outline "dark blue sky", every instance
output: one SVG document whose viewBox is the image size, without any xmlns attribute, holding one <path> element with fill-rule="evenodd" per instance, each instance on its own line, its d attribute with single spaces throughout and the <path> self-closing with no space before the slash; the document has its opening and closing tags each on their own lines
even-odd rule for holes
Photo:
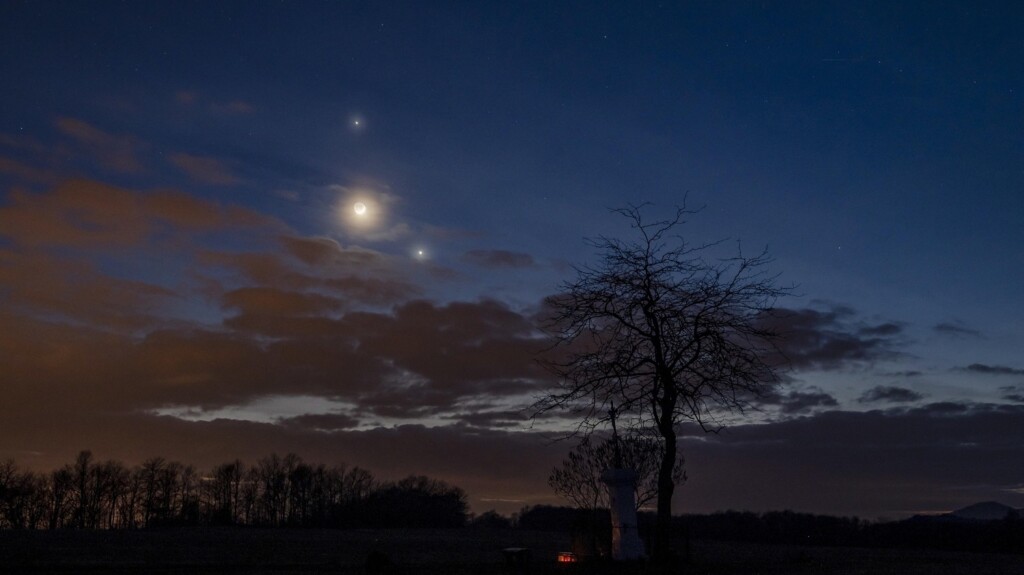
<svg viewBox="0 0 1024 575">
<path fill-rule="evenodd" d="M 652 215 L 685 201 L 704 208 L 686 228 L 693 241 L 742 240 L 745 250 L 770 249 L 781 277 L 801 295 L 780 304 L 799 313 L 803 346 L 788 391 L 741 433 L 770 433 L 797 420 L 829 430 L 839 416 L 875 417 L 876 429 L 955 410 L 959 423 L 999 416 L 1022 418 L 1024 323 L 1024 41 L 1024 10 L 1012 2 L 400 3 L 43 3 L 7 2 L 0 5 L 0 254 L 2 320 L 34 336 L 0 339 L 0 357 L 43 352 L 54 338 L 73 348 L 95 330 L 138 367 L 102 373 L 140 392 L 118 409 L 205 433 L 194 418 L 258 419 L 256 434 L 279 437 L 282 418 L 310 412 L 342 413 L 351 419 L 334 439 L 359 445 L 353 437 L 392 425 L 426 425 L 417 432 L 451 433 L 522 401 L 540 376 L 524 366 L 487 374 L 482 366 L 523 360 L 526 321 L 538 302 L 593 254 L 582 238 L 630 232 L 607 208 L 650 201 Z M 786 490 L 748 500 L 715 491 L 695 460 L 690 489 L 711 508 L 746 505 L 889 514 L 955 505 L 950 489 L 1010 501 L 1024 483 L 1021 466 L 952 483 L 931 479 L 928 503 L 804 501 Z M 374 351 L 344 359 L 306 359 L 308 373 L 274 373 L 256 385 L 228 360 L 279 362 L 266 341 L 327 345 L 343 335 Z M 431 314 L 441 314 L 475 334 L 481 373 L 450 373 L 431 362 Z M 153 430 L 151 443 L 128 449 L 97 431 L 93 440 L 121 458 L 163 450 L 186 460 L 188 453 Z M 49 441 L 27 432 L 0 445 L 0 457 L 34 453 L 63 456 Z M 544 466 L 536 477 L 492 499 L 543 500 Z M 151 369 L 147 354 L 192 357 L 196 370 Z M 25 390 L 8 410 L 30 420 L 44 400 Z M 441 469 L 483 491 L 503 489 L 466 469 Z M 118 428 L 101 417 L 99 398 L 93 411 L 80 406 L 82 428 Z M 359 198 L 372 204 L 373 226 L 351 219 L 348 209 Z M 61 380 L 59 373 L 47 380 L 107 399 L 119 392 Z M 223 355 L 198 357 L 189 346 L 212 349 L 205 337 L 231 346 Z M 397 326 L 378 342 L 369 335 L 389 321 Z M 194 382 L 178 396 L 164 380 Z M 50 368 L 25 364 L 26 382 Z M 403 472 L 398 456 L 375 465 Z M 497 417 L 477 430 L 507 431 Z M 482 350 L 479 329 L 500 345 Z"/>
</svg>

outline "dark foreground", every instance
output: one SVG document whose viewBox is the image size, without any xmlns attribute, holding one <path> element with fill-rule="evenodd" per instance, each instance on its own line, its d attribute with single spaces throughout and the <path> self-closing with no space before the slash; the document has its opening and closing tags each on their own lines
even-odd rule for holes
<svg viewBox="0 0 1024 575">
<path fill-rule="evenodd" d="M 555 561 L 558 552 L 569 550 L 569 538 L 559 533 L 524 531 L 442 530 L 309 530 L 222 528 L 188 528 L 140 531 L 54 532 L 0 532 L 0 573 L 142 573 L 337 574 L 352 575 L 375 572 L 367 567 L 367 559 L 374 551 L 387 557 L 390 564 L 376 571 L 383 574 L 563 574 L 647 573 L 645 566 L 615 566 L 603 564 L 558 565 Z M 910 574 L 1024 574 L 1024 556 L 934 551 L 782 546 L 696 541 L 691 544 L 691 559 L 676 571 L 689 574 Z M 531 562 L 525 567 L 506 566 L 501 550 L 508 547 L 526 547 L 531 549 Z"/>
</svg>

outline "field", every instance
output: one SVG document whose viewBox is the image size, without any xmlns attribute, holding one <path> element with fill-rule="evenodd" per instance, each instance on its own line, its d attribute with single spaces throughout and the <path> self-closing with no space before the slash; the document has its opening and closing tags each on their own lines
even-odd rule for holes
<svg viewBox="0 0 1024 575">
<path fill-rule="evenodd" d="M 461 530 L 270 530 L 231 528 L 189 528 L 140 531 L 81 532 L 71 531 L 44 532 L 0 531 L 0 572 L 23 573 L 140 573 L 337 574 L 352 575 L 368 573 L 367 558 L 374 552 L 384 553 L 390 563 L 376 572 L 392 574 L 564 574 L 647 573 L 642 566 L 616 566 L 601 564 L 558 565 L 555 561 L 557 552 L 569 549 L 569 537 L 549 532 Z M 677 572 L 697 575 L 810 574 L 1017 574 L 1024 573 L 1024 556 L 960 553 L 936 551 L 800 547 L 697 541 L 691 544 L 691 558 Z M 531 549 L 531 562 L 525 567 L 506 566 L 501 549 L 522 546 Z"/>
</svg>

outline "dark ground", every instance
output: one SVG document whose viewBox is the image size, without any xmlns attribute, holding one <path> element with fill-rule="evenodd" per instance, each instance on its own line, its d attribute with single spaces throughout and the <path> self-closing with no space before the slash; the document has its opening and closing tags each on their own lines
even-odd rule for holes
<svg viewBox="0 0 1024 575">
<path fill-rule="evenodd" d="M 642 566 L 623 567 L 598 564 L 556 565 L 556 553 L 571 549 L 567 534 L 530 531 L 445 530 L 313 530 L 218 528 L 184 528 L 137 531 L 74 531 L 0 532 L 0 573 L 156 573 L 165 574 L 204 573 L 277 574 L 284 573 L 353 575 L 367 573 L 367 557 L 375 551 L 385 554 L 391 564 L 379 572 L 383 574 L 566 574 L 647 573 Z M 935 574 L 1024 574 L 1024 556 L 915 550 L 809 547 L 694 541 L 690 563 L 681 566 L 677 572 L 696 575 L 811 574 Z M 501 550 L 507 547 L 530 547 L 532 559 L 527 568 L 505 566 Z"/>
</svg>

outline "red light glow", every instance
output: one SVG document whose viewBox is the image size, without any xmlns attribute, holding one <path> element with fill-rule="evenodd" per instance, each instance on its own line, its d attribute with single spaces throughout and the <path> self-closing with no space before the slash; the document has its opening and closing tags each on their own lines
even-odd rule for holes
<svg viewBox="0 0 1024 575">
<path fill-rule="evenodd" d="M 577 562 L 577 558 L 575 554 L 571 552 L 561 552 L 558 554 L 557 561 L 559 563 L 570 563 Z"/>
</svg>

